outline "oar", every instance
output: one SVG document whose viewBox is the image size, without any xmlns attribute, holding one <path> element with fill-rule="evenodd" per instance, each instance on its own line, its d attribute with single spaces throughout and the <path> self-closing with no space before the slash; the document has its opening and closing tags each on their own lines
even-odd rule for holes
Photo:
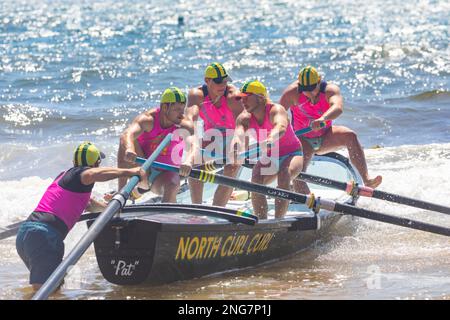
<svg viewBox="0 0 450 320">
<path fill-rule="evenodd" d="M 248 150 L 238 155 L 238 159 L 245 159 L 250 157 L 260 152 L 260 148 L 257 144 L 253 144 L 255 145 L 250 146 Z M 298 136 L 308 133 L 313 130 L 312 127 L 307 127 L 302 129 L 295 131 L 295 135 Z M 220 155 L 217 155 L 204 149 L 200 149 L 200 150 L 203 154 L 204 155 L 211 158 L 220 158 Z M 321 128 L 325 126 L 326 124 L 325 122 L 321 122 L 320 125 Z M 223 159 L 223 154 L 222 157 Z"/>
<path fill-rule="evenodd" d="M 345 204 L 338 203 L 334 201 L 321 198 L 315 198 L 314 195 L 305 195 L 277 188 L 270 187 L 263 185 L 228 177 L 222 175 L 216 174 L 202 170 L 192 169 L 189 177 L 205 182 L 220 184 L 266 195 L 282 199 L 289 200 L 307 205 L 311 209 L 317 212 L 322 208 L 326 210 L 346 214 L 357 216 L 369 219 L 401 226 L 442 235 L 450 236 L 450 229 L 444 227 L 421 222 L 405 218 L 397 217 L 384 214 L 360 208 Z M 175 172 L 179 172 L 179 168 L 174 166 L 157 162 L 153 162 L 152 167 Z"/>
<path fill-rule="evenodd" d="M 428 210 L 435 211 L 447 214 L 450 214 L 450 207 L 424 201 L 390 193 L 363 186 L 359 186 L 352 181 L 347 183 L 312 175 L 304 173 L 300 173 L 299 178 L 304 181 L 337 189 L 345 191 L 349 194 L 354 196 L 358 195 L 366 197 L 370 197 L 397 203 Z"/>
<path fill-rule="evenodd" d="M 183 204 L 161 203 L 159 204 L 147 204 L 128 206 L 123 207 L 122 214 L 123 214 L 131 210 L 148 211 L 154 211 L 158 209 L 177 207 L 178 208 L 191 209 L 197 210 L 194 214 L 204 215 L 222 218 L 230 221 L 231 222 L 253 225 L 258 221 L 258 216 L 251 214 L 250 210 L 236 209 L 238 210 L 223 207 L 194 204 Z M 0 240 L 2 240 L 10 237 L 16 235 L 23 221 L 21 221 L 0 229 L 5 231 L 0 232 Z M 93 213 L 87 213 L 82 215 L 77 222 L 83 222 L 83 221 L 96 219 L 100 214 L 98 211 Z M 201 210 L 206 210 L 202 214 Z M 193 212 L 189 211 L 189 215 Z"/>
<path fill-rule="evenodd" d="M 257 147 L 253 147 L 246 151 L 238 155 L 238 159 L 243 159 L 248 158 L 255 154 L 259 154 L 258 153 L 260 150 L 259 146 L 255 146 Z M 204 156 L 211 158 L 219 158 L 223 159 L 224 158 L 223 155 L 218 155 L 212 152 L 207 151 L 207 150 L 202 148 L 202 149 L 199 150 L 203 153 Z"/>
<path fill-rule="evenodd" d="M 17 234 L 19 228 L 22 223 L 22 221 L 15 223 L 7 226 L 5 227 L 0 228 L 0 240 L 2 240 L 8 238 Z"/>
<path fill-rule="evenodd" d="M 32 299 L 37 300 L 47 299 L 50 294 L 58 287 L 65 276 L 68 268 L 74 265 L 88 248 L 105 226 L 112 218 L 125 204 L 132 190 L 139 183 L 139 176 L 133 176 L 125 186 L 114 196 L 98 219 L 92 225 L 66 258 L 61 263 L 37 292 Z M 168 134 L 161 142 L 157 148 L 145 162 L 142 167 L 145 171 L 149 170 L 151 165 L 161 152 L 168 144 L 172 138 L 172 134 Z"/>
<path fill-rule="evenodd" d="M 298 136 L 300 136 L 304 134 L 308 133 L 313 130 L 311 126 L 309 127 L 308 127 L 295 131 L 295 135 Z M 322 128 L 326 126 L 326 122 L 321 122 L 320 124 L 320 128 Z"/>
</svg>

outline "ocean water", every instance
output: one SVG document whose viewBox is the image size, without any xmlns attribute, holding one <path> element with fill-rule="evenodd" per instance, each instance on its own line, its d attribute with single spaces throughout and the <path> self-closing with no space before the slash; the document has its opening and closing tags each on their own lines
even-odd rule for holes
<svg viewBox="0 0 450 320">
<path fill-rule="evenodd" d="M 315 65 L 326 80 L 339 85 L 345 101 L 344 113 L 335 123 L 355 129 L 366 151 L 370 173 L 384 176 L 381 190 L 450 205 L 450 68 L 449 28 L 450 4 L 446 1 L 348 1 L 342 0 L 301 3 L 297 1 L 227 1 L 220 6 L 214 1 L 159 1 L 78 1 L 68 0 L 46 1 L 16 1 L 4 0 L 0 10 L 0 189 L 0 224 L 5 226 L 25 218 L 35 206 L 43 192 L 56 174 L 70 166 L 73 148 L 83 140 L 94 141 L 107 154 L 106 165 L 115 165 L 119 136 L 129 122 L 142 111 L 158 105 L 159 96 L 166 87 L 174 85 L 185 89 L 202 84 L 204 67 L 215 60 L 223 63 L 238 87 L 246 80 L 257 78 L 267 85 L 272 100 L 277 101 L 285 87 L 293 81 L 301 67 L 310 64 Z M 82 272 L 68 277 L 60 299 L 154 299 L 177 298 L 230 299 L 340 299 L 450 299 L 450 255 L 448 238 L 360 219 L 337 227 L 336 233 L 296 257 L 270 266 L 156 288 L 120 288 L 107 283 L 100 275 L 91 250 L 77 264 Z M 16 254 L 13 239 L 0 241 L 0 299 L 26 299 L 28 272 Z M 443 215 L 371 199 L 361 199 L 359 205 L 373 210 L 404 216 L 450 227 L 449 217 Z M 85 226 L 75 228 L 66 241 L 67 253 L 85 231 Z M 96 185 L 94 192 L 97 196 L 115 187 L 115 181 Z"/>
</svg>

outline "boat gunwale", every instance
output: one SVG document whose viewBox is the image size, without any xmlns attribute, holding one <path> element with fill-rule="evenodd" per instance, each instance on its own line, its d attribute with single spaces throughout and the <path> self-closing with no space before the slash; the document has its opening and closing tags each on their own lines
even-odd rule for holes
<svg viewBox="0 0 450 320">
<path fill-rule="evenodd" d="M 311 223 L 311 220 L 316 220 L 318 229 L 320 226 L 320 221 L 342 214 L 333 212 L 326 210 L 321 210 L 317 215 L 310 211 L 300 211 L 304 214 L 287 216 L 280 218 L 261 219 L 253 225 L 249 225 L 228 221 L 223 218 L 216 218 L 224 221 L 216 221 L 209 223 L 190 223 L 159 221 L 151 217 L 159 214 L 170 215 L 170 212 L 162 211 L 159 213 L 155 211 L 146 215 L 123 217 L 115 217 L 114 224 L 121 222 L 126 224 L 141 222 L 153 224 L 159 232 L 171 232 L 212 231 L 225 231 L 229 229 L 235 230 L 236 232 L 241 231 L 258 229 L 262 230 L 267 229 L 279 229 L 286 228 L 290 230 L 297 230 L 299 227 L 293 228 L 293 224 L 298 225 L 303 221 Z M 336 164 L 349 171 L 355 178 L 357 182 L 361 182 L 361 178 L 349 161 L 345 156 L 335 152 L 331 152 L 323 155 L 315 155 L 315 161 L 329 161 Z M 149 203 L 145 204 L 134 204 L 123 208 L 121 214 L 129 214 L 135 211 L 141 211 L 153 206 L 162 205 L 157 203 Z M 205 212 L 215 210 L 229 213 L 236 210 L 229 208 L 216 207 L 209 205 L 205 205 Z M 190 204 L 176 203 L 171 204 L 163 204 L 173 208 L 190 210 Z M 349 194 L 346 200 L 343 199 L 339 202 L 353 205 L 357 201 L 358 197 L 353 198 Z M 186 211 L 186 215 L 201 216 L 201 214 L 192 214 Z M 315 229 L 299 229 L 303 231 Z M 201 208 L 203 205 L 196 205 Z"/>
</svg>

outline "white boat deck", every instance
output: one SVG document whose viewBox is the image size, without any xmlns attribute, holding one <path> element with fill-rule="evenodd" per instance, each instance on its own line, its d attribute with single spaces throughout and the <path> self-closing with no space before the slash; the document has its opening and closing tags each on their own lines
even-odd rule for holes
<svg viewBox="0 0 450 320">
<path fill-rule="evenodd" d="M 308 168 L 307 173 L 318 176 L 344 182 L 354 180 L 354 177 L 345 164 L 338 160 L 327 157 L 315 156 Z M 342 203 L 349 200 L 350 196 L 343 191 L 308 183 L 310 189 L 316 197 L 332 200 Z M 228 208 L 253 211 L 251 200 L 248 199 L 249 193 L 245 191 L 235 189 L 234 193 L 241 194 L 243 200 L 230 200 L 227 205 Z M 192 219 L 199 221 L 203 219 L 205 223 L 211 220 L 224 220 L 219 218 L 204 217 L 196 216 L 194 219 L 191 214 L 171 214 L 170 219 L 162 214 L 151 215 L 148 219 L 155 219 L 169 222 L 178 216 L 182 220 L 188 220 Z M 311 216 L 315 214 L 303 204 L 295 203 L 290 203 L 286 217 L 293 216 Z M 213 196 L 218 185 L 206 183 L 204 190 L 204 204 L 211 205 Z M 185 191 L 180 193 L 177 197 L 179 203 L 191 204 L 189 187 Z M 137 204 L 155 202 L 154 194 L 148 192 L 135 203 Z M 243 167 L 238 179 L 249 181 L 251 180 L 251 169 Z M 269 208 L 268 215 L 269 219 L 274 218 L 274 198 L 268 198 L 268 204 Z M 276 182 L 274 182 L 270 187 L 276 187 Z M 358 183 L 362 179 L 358 176 Z"/>
<path fill-rule="evenodd" d="M 325 157 L 316 156 L 309 166 L 306 173 L 344 182 L 346 182 L 354 179 L 351 173 L 340 161 Z M 312 193 L 314 193 L 316 197 L 333 200 L 339 202 L 346 202 L 350 197 L 343 191 L 307 183 Z M 290 204 L 288 211 L 286 216 L 313 215 L 312 211 L 302 204 Z M 204 195 L 204 204 L 212 205 L 212 198 L 217 187 L 215 184 L 205 184 Z M 253 212 L 250 200 L 242 201 L 234 200 L 230 200 L 227 205 L 227 207 L 238 209 L 248 209 Z M 238 178 L 249 182 L 251 178 L 251 169 L 243 168 Z M 269 210 L 268 213 L 268 218 L 274 218 L 274 199 L 268 199 Z M 190 203 L 190 193 L 188 191 L 179 196 L 179 201 L 183 203 Z M 276 188 L 276 181 L 271 186 Z M 245 192 L 244 190 L 244 196 L 246 199 Z"/>
</svg>

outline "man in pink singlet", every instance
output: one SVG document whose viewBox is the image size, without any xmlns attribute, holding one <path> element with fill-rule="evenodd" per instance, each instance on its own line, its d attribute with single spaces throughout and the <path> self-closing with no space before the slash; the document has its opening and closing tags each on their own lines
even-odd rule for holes
<svg viewBox="0 0 450 320">
<path fill-rule="evenodd" d="M 240 153 L 245 145 L 245 134 L 253 134 L 260 148 L 263 152 L 252 171 L 252 182 L 267 185 L 277 179 L 278 188 L 289 190 L 291 181 L 296 178 L 302 169 L 303 160 L 301 143 L 295 134 L 289 121 L 287 113 L 283 106 L 271 102 L 268 96 L 266 88 L 261 82 L 255 80 L 246 82 L 242 87 L 239 96 L 245 109 L 237 119 L 235 134 L 231 145 L 237 144 Z M 262 219 L 267 219 L 268 207 L 266 197 L 258 193 L 252 193 L 251 196 L 254 213 Z M 275 218 L 283 218 L 288 208 L 289 201 L 276 198 L 275 203 Z"/>
<path fill-rule="evenodd" d="M 235 121 L 238 116 L 243 110 L 241 103 L 235 99 L 236 95 L 239 91 L 237 88 L 229 84 L 231 80 L 223 66 L 219 63 L 212 63 L 205 70 L 204 79 L 205 83 L 200 87 L 193 88 L 189 91 L 188 100 L 188 107 L 185 114 L 197 125 L 200 116 L 203 121 L 203 129 L 204 133 L 201 138 L 197 132 L 195 138 L 197 149 L 202 148 L 218 150 L 218 154 L 223 156 L 226 155 L 226 147 L 230 142 L 232 133 L 235 127 Z M 214 195 L 213 201 L 213 205 L 222 206 L 226 205 L 234 188 L 219 185 Z M 193 203 L 202 203 L 203 199 L 203 182 L 194 179 L 190 179 L 191 197 Z M 223 175 L 231 177 L 235 177 L 239 171 L 240 165 L 229 163 L 224 166 Z M 203 163 L 204 158 L 202 155 L 201 160 L 199 164 Z"/>
<path fill-rule="evenodd" d="M 101 210 L 107 205 L 91 198 L 91 192 L 96 182 L 101 182 L 123 177 L 140 176 L 141 180 L 146 178 L 146 172 L 139 167 L 130 169 L 122 169 L 110 167 L 100 168 L 100 163 L 104 155 L 91 142 L 86 142 L 79 145 L 75 150 L 73 161 L 74 166 L 66 171 L 60 173 L 47 189 L 36 207 L 24 223 L 20 225 L 16 240 L 16 250 L 30 272 L 30 283 L 34 290 L 38 290 L 45 282 L 62 261 L 64 254 L 64 239 L 79 219 L 84 210 Z"/>
<path fill-rule="evenodd" d="M 305 172 L 310 161 L 314 153 L 323 154 L 345 147 L 348 151 L 351 163 L 355 166 L 362 178 L 365 185 L 372 188 L 376 188 L 382 181 L 382 176 L 377 176 L 374 178 L 370 178 L 368 172 L 364 151 L 359 141 L 355 132 L 344 126 L 340 126 L 332 125 L 332 121 L 339 117 L 343 112 L 343 99 L 338 86 L 334 84 L 325 82 L 314 67 L 308 66 L 299 71 L 298 79 L 286 88 L 281 97 L 280 102 L 287 110 L 291 109 L 292 117 L 292 124 L 295 131 L 306 128 L 311 127 L 312 131 L 301 136 L 304 155 L 303 172 Z M 294 184 L 294 188 L 297 192 L 308 194 L 309 190 L 307 184 L 299 180 L 295 180 Z M 327 124 L 324 126 L 320 125 L 323 123 Z"/>
<path fill-rule="evenodd" d="M 184 115 L 186 103 L 186 98 L 183 92 L 177 87 L 170 87 L 163 92 L 160 101 L 160 107 L 149 110 L 137 116 L 120 137 L 120 144 L 118 152 L 118 167 L 133 167 L 137 166 L 135 160 L 137 156 L 147 158 L 151 155 L 160 143 L 169 133 L 173 134 L 172 140 L 168 146 L 164 149 L 156 159 L 156 161 L 180 167 L 179 174 L 174 172 L 151 168 L 149 179 L 150 188 L 146 189 L 138 187 L 133 191 L 133 195 L 136 199 L 142 193 L 150 191 L 162 196 L 162 202 L 168 202 L 175 203 L 177 194 L 180 186 L 180 176 L 187 176 L 191 171 L 193 157 L 189 155 L 193 152 L 192 143 L 192 137 L 194 130 L 192 121 Z M 126 184 L 126 177 L 119 179 L 118 191 Z M 182 160 L 183 154 L 183 149 L 188 150 L 185 161 Z"/>
</svg>

